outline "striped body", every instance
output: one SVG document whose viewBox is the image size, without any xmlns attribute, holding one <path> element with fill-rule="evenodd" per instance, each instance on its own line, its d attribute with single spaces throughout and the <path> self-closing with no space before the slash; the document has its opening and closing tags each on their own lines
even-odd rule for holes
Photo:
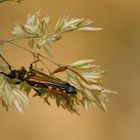
<svg viewBox="0 0 140 140">
<path fill-rule="evenodd" d="M 76 94 L 77 92 L 75 87 L 70 85 L 70 84 L 61 80 L 60 79 L 49 76 L 39 71 L 32 69 L 31 69 L 28 75 L 25 80 L 26 82 L 34 88 L 34 90 L 40 94 L 41 94 L 41 91 L 45 91 L 51 93 L 63 95 L 64 94 Z"/>
</svg>

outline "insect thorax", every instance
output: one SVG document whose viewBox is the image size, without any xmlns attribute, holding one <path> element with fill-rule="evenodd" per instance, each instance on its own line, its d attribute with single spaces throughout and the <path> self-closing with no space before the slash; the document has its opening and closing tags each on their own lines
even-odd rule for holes
<svg viewBox="0 0 140 140">
<path fill-rule="evenodd" d="M 24 80 L 26 75 L 27 75 L 27 70 L 23 67 L 22 66 L 20 70 L 12 70 L 8 75 L 7 73 L 7 77 L 9 77 L 11 79 L 15 79 L 15 78 L 22 81 Z"/>
</svg>

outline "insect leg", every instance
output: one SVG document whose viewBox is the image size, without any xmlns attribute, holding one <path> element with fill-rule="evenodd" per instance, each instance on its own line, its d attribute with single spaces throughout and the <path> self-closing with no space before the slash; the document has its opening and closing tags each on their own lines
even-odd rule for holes
<svg viewBox="0 0 140 140">
<path fill-rule="evenodd" d="M 41 91 L 41 89 L 33 88 L 36 92 L 33 96 L 34 97 L 38 96 L 43 97 L 44 95 Z"/>
<path fill-rule="evenodd" d="M 60 67 L 53 71 L 51 74 L 52 75 L 57 73 L 66 71 L 68 68 L 67 66 L 63 66 L 61 67 Z"/>
<path fill-rule="evenodd" d="M 30 65 L 29 69 L 32 69 L 33 68 L 33 64 L 35 64 L 39 62 L 39 58 L 38 60 L 33 61 Z"/>
<path fill-rule="evenodd" d="M 33 96 L 34 97 L 42 95 L 41 94 L 38 89 L 34 88 L 33 88 L 36 92 Z"/>
<path fill-rule="evenodd" d="M 34 55 L 34 60 L 30 65 L 29 69 L 32 69 L 33 68 L 33 64 L 39 63 L 38 62 L 40 61 L 39 56 L 40 55 Z M 35 66 L 36 66 L 37 65 L 35 65 Z"/>
</svg>

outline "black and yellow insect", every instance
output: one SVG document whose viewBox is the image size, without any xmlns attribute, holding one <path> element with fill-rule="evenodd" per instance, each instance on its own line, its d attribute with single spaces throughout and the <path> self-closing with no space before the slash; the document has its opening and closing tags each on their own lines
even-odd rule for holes
<svg viewBox="0 0 140 140">
<path fill-rule="evenodd" d="M 25 79 L 26 82 L 34 88 L 34 90 L 40 94 L 42 94 L 39 92 L 43 90 L 46 91 L 50 93 L 61 94 L 59 95 L 66 94 L 75 94 L 77 93 L 76 88 L 68 83 L 57 78 L 52 77 L 45 74 L 41 72 L 34 69 L 30 69 L 30 71 Z"/>
<path fill-rule="evenodd" d="M 32 68 L 32 63 L 28 71 L 23 67 L 22 66 L 20 70 L 12 70 L 10 65 L 9 64 L 9 68 L 11 72 L 8 74 L 1 72 L 1 74 L 3 74 L 9 78 L 12 79 L 18 79 L 18 81 L 14 84 L 19 84 L 24 81 L 26 81 L 38 94 L 39 95 L 43 94 L 42 93 L 41 91 L 46 91 L 46 93 L 59 94 L 57 95 L 72 94 L 76 94 L 77 92 L 76 88 L 68 83 L 60 79 L 56 78 L 53 77 L 41 72 L 36 70 Z"/>
</svg>

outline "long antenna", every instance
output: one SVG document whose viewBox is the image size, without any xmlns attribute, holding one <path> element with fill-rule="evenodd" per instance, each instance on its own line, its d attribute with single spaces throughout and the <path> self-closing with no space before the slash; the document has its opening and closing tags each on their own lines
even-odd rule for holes
<svg viewBox="0 0 140 140">
<path fill-rule="evenodd" d="M 12 71 L 11 65 L 7 62 L 5 58 L 0 54 L 0 58 L 2 58 L 2 59 L 8 66 L 11 71 Z"/>
</svg>

